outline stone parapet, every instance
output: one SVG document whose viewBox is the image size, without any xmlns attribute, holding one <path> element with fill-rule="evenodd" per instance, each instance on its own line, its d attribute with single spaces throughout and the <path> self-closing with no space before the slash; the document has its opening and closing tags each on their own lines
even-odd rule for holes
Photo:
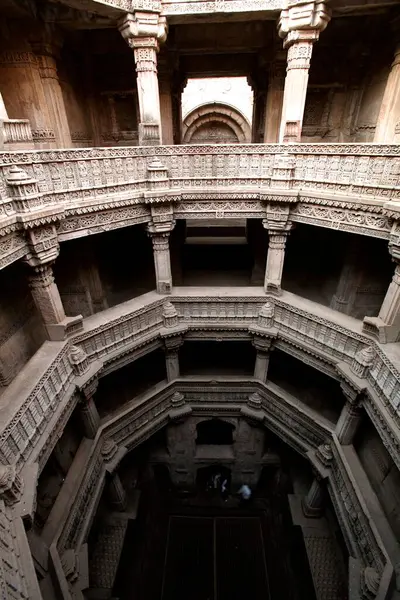
<svg viewBox="0 0 400 600">
<path fill-rule="evenodd" d="M 340 378 L 346 364 L 345 382 L 357 377 L 356 383 L 365 390 L 363 403 L 397 465 L 400 465 L 399 415 L 400 375 L 395 365 L 398 361 L 395 348 L 386 348 L 360 333 L 356 320 L 284 291 L 279 298 L 273 297 L 274 312 L 265 326 L 258 321 L 267 299 L 261 288 L 234 288 L 231 295 L 216 299 L 214 289 L 204 288 L 202 297 L 197 289 L 176 287 L 171 298 L 185 336 L 202 331 L 201 339 L 214 339 L 229 331 L 229 339 L 252 339 L 255 334 L 274 338 L 274 344 L 284 344 L 285 350 L 331 375 L 337 365 L 341 365 L 334 377 Z M 136 358 L 161 346 L 160 335 L 165 330 L 164 317 L 165 299 L 152 292 L 139 298 L 104 311 L 91 317 L 82 333 L 75 334 L 70 341 L 46 343 L 4 392 L 2 398 L 4 428 L 0 435 L 0 459 L 3 464 L 16 464 L 20 469 L 26 461 L 39 462 L 40 468 L 44 465 L 79 398 L 75 390 L 80 381 L 80 377 L 70 359 L 72 344 L 85 352 L 91 375 L 95 365 L 107 373 Z M 362 350 L 373 346 L 375 355 L 361 381 L 350 369 Z"/>
<path fill-rule="evenodd" d="M 398 146 L 352 144 L 238 145 L 227 146 L 192 146 L 128 147 L 0 153 L 0 185 L 2 192 L 0 207 L 0 269 L 29 252 L 25 230 L 54 226 L 57 242 L 141 223 L 190 218 L 202 219 L 217 218 L 269 218 L 265 211 L 265 204 L 285 213 L 285 218 L 294 223 L 299 222 L 396 241 L 399 236 L 396 227 L 400 214 L 397 203 L 400 181 L 400 151 Z"/>
</svg>

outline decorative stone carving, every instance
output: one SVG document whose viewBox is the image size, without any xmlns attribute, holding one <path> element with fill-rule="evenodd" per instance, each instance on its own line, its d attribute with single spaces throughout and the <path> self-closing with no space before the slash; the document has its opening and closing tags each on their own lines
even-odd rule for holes
<svg viewBox="0 0 400 600">
<path fill-rule="evenodd" d="M 169 230 L 160 232 L 159 228 L 153 224 L 149 224 L 148 228 L 148 232 L 152 240 L 156 275 L 157 292 L 161 294 L 170 294 L 172 290 L 172 280 L 170 256 L 169 243 L 169 237 L 172 226 Z"/>
<path fill-rule="evenodd" d="M 370 368 L 372 367 L 376 353 L 372 346 L 368 346 L 357 352 L 351 364 L 351 371 L 356 375 L 361 378 L 365 378 L 367 375 Z"/>
<path fill-rule="evenodd" d="M 134 51 L 138 84 L 139 111 L 140 115 L 139 132 L 139 145 L 156 145 L 161 143 L 161 120 L 159 90 L 157 74 L 157 53 L 159 49 L 159 43 L 165 41 L 167 34 L 167 25 L 165 17 L 160 17 L 159 10 L 154 7 L 127 14 L 119 28 L 123 37 Z"/>
<path fill-rule="evenodd" d="M 258 318 L 258 326 L 265 328 L 269 328 L 273 327 L 274 321 L 274 315 L 275 309 L 274 305 L 271 301 L 267 301 L 260 310 Z"/>
<path fill-rule="evenodd" d="M 67 549 L 63 554 L 61 558 L 61 562 L 64 573 L 67 580 L 70 584 L 74 584 L 78 580 L 79 576 L 79 560 L 77 555 L 74 549 Z"/>
<path fill-rule="evenodd" d="M 69 359 L 73 367 L 74 373 L 78 376 L 80 376 L 87 372 L 89 368 L 89 363 L 87 355 L 82 348 L 74 345 L 71 348 L 69 355 Z"/>
<path fill-rule="evenodd" d="M 333 454 L 331 446 L 328 442 L 319 446 L 318 447 L 316 451 L 316 459 L 322 464 L 324 468 L 329 468 L 333 460 Z"/>
<path fill-rule="evenodd" d="M 106 462 L 109 462 L 113 460 L 116 455 L 118 451 L 118 447 L 114 440 L 110 439 L 106 439 L 103 444 L 101 449 L 101 453 L 103 458 Z"/>
<path fill-rule="evenodd" d="M 23 489 L 23 482 L 18 474 L 14 465 L 0 465 L 0 498 L 4 499 L 5 503 L 10 506 L 20 501 Z"/>
<path fill-rule="evenodd" d="M 372 567 L 367 567 L 364 569 L 362 586 L 363 590 L 363 599 L 368 600 L 374 600 L 378 594 L 380 581 L 380 577 L 377 571 Z"/>
<path fill-rule="evenodd" d="M 323 0 L 312 0 L 308 2 L 289 2 L 287 7 L 282 11 L 279 22 L 279 34 L 284 40 L 284 47 L 288 48 L 287 63 L 287 73 L 285 83 L 280 136 L 280 141 L 287 142 L 300 142 L 308 81 L 308 75 L 312 52 L 313 43 L 318 40 L 320 32 L 325 29 L 330 19 L 330 11 L 327 7 L 327 3 Z"/>
<path fill-rule="evenodd" d="M 177 408 L 183 406 L 185 403 L 185 399 L 184 394 L 183 394 L 180 392 L 176 392 L 172 395 L 171 400 L 171 404 L 173 408 Z"/>
<path fill-rule="evenodd" d="M 156 191 L 159 190 L 164 190 L 169 188 L 169 183 L 168 170 L 162 163 L 158 157 L 155 157 L 150 163 L 147 168 L 148 178 L 148 189 Z"/>
<path fill-rule="evenodd" d="M 170 302 L 164 302 L 163 307 L 162 314 L 164 327 L 169 328 L 176 327 L 179 323 L 179 319 L 178 314 L 174 305 Z"/>
</svg>

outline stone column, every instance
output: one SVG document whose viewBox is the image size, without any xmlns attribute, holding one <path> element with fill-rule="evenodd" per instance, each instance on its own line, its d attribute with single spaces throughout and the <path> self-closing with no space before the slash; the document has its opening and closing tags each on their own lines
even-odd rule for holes
<svg viewBox="0 0 400 600">
<path fill-rule="evenodd" d="M 394 58 L 388 78 L 379 114 L 374 138 L 374 142 L 389 144 L 400 141 L 400 40 L 397 44 Z"/>
<path fill-rule="evenodd" d="M 96 435 L 99 426 L 100 420 L 99 414 L 92 395 L 88 397 L 83 398 L 79 405 L 80 409 L 80 413 L 84 429 L 85 436 L 90 439 L 94 439 Z"/>
<path fill-rule="evenodd" d="M 270 66 L 269 75 L 269 80 L 267 94 L 264 139 L 264 143 L 277 143 L 279 140 L 279 133 L 282 114 L 286 62 L 286 58 L 283 52 L 279 52 Z"/>
<path fill-rule="evenodd" d="M 55 134 L 56 148 L 68 148 L 72 147 L 71 135 L 63 96 L 57 70 L 56 58 L 57 50 L 55 44 L 45 43 L 34 43 L 32 45 L 37 57 L 40 75 L 47 104 L 51 125 Z"/>
<path fill-rule="evenodd" d="M 267 380 L 268 371 L 270 354 L 270 350 L 272 342 L 271 339 L 255 336 L 252 342 L 257 351 L 254 372 L 254 378 L 259 380 L 265 383 Z"/>
<path fill-rule="evenodd" d="M 309 518 L 316 518 L 321 516 L 323 508 L 324 496 L 325 491 L 322 483 L 316 476 L 313 481 L 309 491 L 307 495 L 303 498 L 302 505 L 304 515 Z"/>
<path fill-rule="evenodd" d="M 34 145 L 38 149 L 56 148 L 55 134 L 52 127 L 42 80 L 39 73 L 39 67 L 37 58 L 27 43 L 12 50 L 0 53 L 0 84 L 5 105 L 10 119 L 28 119 L 30 123 Z M 18 39 L 16 31 L 13 36 Z"/>
<path fill-rule="evenodd" d="M 353 308 L 358 286 L 362 277 L 362 268 L 359 263 L 359 246 L 357 236 L 353 236 L 354 239 L 351 240 L 344 259 L 344 263 L 341 270 L 336 291 L 331 300 L 330 307 L 345 314 L 349 315 Z"/>
<path fill-rule="evenodd" d="M 108 485 L 110 501 L 115 509 L 122 512 L 126 509 L 127 503 L 126 493 L 118 473 L 114 472 L 109 481 L 109 485 Z"/>
<path fill-rule="evenodd" d="M 133 14 L 127 14 L 119 28 L 122 35 L 134 52 L 137 76 L 137 81 L 139 108 L 139 145 L 157 145 L 162 143 L 160 100 L 157 72 L 157 53 L 159 49 L 159 43 L 165 41 L 167 33 L 166 19 L 160 16 L 161 6 L 159 11 L 150 9 L 145 11 L 137 11 Z"/>
<path fill-rule="evenodd" d="M 60 323 L 65 320 L 65 314 L 58 288 L 54 279 L 51 263 L 40 265 L 33 267 L 33 274 L 30 275 L 29 282 L 33 299 L 37 309 L 46 327 Z"/>
<path fill-rule="evenodd" d="M 169 338 L 165 338 L 164 340 L 166 356 L 166 364 L 167 378 L 168 382 L 172 381 L 180 377 L 179 353 L 179 349 L 183 343 L 181 336 L 174 336 Z"/>
<path fill-rule="evenodd" d="M 284 39 L 284 48 L 288 48 L 287 63 L 287 70 L 284 88 L 282 115 L 279 137 L 279 142 L 299 142 L 301 138 L 302 124 L 303 120 L 313 43 L 318 40 L 320 32 L 324 30 L 330 19 L 330 13 L 324 0 L 313 0 L 308 3 L 293 1 L 288 2 L 288 7 L 282 11 L 279 23 L 279 36 Z"/>
<path fill-rule="evenodd" d="M 171 68 L 169 68 L 167 55 L 166 56 L 158 57 L 158 77 L 160 97 L 161 138 L 164 145 L 173 145 L 174 143 L 173 103 L 172 93 L 173 77 L 173 72 Z"/>
<path fill-rule="evenodd" d="M 358 405 L 347 400 L 341 412 L 339 419 L 337 423 L 335 432 L 339 442 L 343 445 L 348 445 L 353 443 L 354 437 L 357 432 L 359 426 L 362 418 L 362 413 L 361 409 Z"/>
<path fill-rule="evenodd" d="M 268 229 L 269 241 L 264 287 L 265 292 L 272 292 L 280 295 L 286 243 L 290 230 L 288 227 L 284 229 Z"/>
<path fill-rule="evenodd" d="M 391 282 L 389 286 L 381 307 L 378 317 L 365 317 L 363 323 L 363 330 L 368 333 L 372 333 L 382 343 L 397 342 L 400 337 L 400 247 L 392 246 L 390 249 L 393 259 L 396 263 L 395 271 Z"/>
<path fill-rule="evenodd" d="M 172 290 L 172 282 L 171 265 L 169 245 L 169 238 L 171 230 L 163 231 L 159 231 L 150 223 L 148 227 L 148 232 L 152 239 L 155 268 L 156 278 L 156 288 L 158 293 L 163 294 L 170 294 Z"/>
</svg>

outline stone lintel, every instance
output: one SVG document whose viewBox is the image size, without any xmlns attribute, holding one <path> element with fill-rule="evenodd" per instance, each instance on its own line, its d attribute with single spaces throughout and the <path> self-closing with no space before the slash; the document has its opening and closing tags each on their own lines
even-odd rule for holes
<svg viewBox="0 0 400 600">
<path fill-rule="evenodd" d="M 54 324 L 46 324 L 45 327 L 47 331 L 50 341 L 63 341 L 71 335 L 83 330 L 83 319 L 82 315 L 78 315 L 73 317 L 66 317 L 62 322 Z"/>
</svg>

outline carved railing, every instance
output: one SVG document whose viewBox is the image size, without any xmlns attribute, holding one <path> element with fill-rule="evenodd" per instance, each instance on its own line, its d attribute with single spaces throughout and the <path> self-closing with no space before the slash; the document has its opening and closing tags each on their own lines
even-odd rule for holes
<svg viewBox="0 0 400 600">
<path fill-rule="evenodd" d="M 33 149 L 33 140 L 31 128 L 29 120 L 21 119 L 6 119 L 4 120 L 0 120 L 0 143 L 2 142 L 5 150 L 22 150 Z"/>
<path fill-rule="evenodd" d="M 370 345 L 375 351 L 375 357 L 364 381 L 368 394 L 368 405 L 371 416 L 386 445 L 392 449 L 393 459 L 399 464 L 399 425 L 398 400 L 400 392 L 400 382 L 393 354 L 395 346 L 384 347 L 360 333 L 360 325 L 356 320 L 326 308 L 322 311 L 318 304 L 285 292 L 279 299 L 268 297 L 259 288 L 242 288 L 230 296 L 212 297 L 206 287 L 201 297 L 196 289 L 196 296 L 185 295 L 185 288 L 177 288 L 170 297 L 177 311 L 180 331 L 204 339 L 218 337 L 218 331 L 229 330 L 231 337 L 240 336 L 250 340 L 254 334 L 283 340 L 288 348 L 293 347 L 296 356 L 300 352 L 311 358 L 316 366 L 330 364 L 334 368 L 340 362 L 350 365 L 358 352 Z M 72 343 L 83 349 L 94 369 L 107 373 L 121 366 L 121 361 L 128 362 L 137 358 L 138 354 L 151 351 L 162 340 L 161 336 L 172 332 L 163 325 L 162 306 L 166 299 L 153 292 L 85 319 L 84 333 L 75 334 L 70 342 L 54 343 L 46 342 L 2 395 L 1 415 L 4 427 L 0 435 L 0 461 L 6 464 L 16 464 L 21 467 L 28 458 L 38 460 L 43 465 L 75 404 L 74 393 L 75 378 L 68 356 Z M 270 327 L 260 323 L 258 313 L 267 300 L 275 307 Z"/>
<path fill-rule="evenodd" d="M 322 225 L 351 230 L 363 227 L 366 233 L 388 238 L 391 226 L 390 219 L 396 212 L 396 205 L 390 201 L 399 199 L 400 169 L 400 151 L 398 146 L 358 144 L 329 144 L 263 145 L 125 147 L 0 153 L 0 232 L 10 232 L 10 225 L 31 219 L 37 225 L 59 219 L 59 239 L 68 239 L 68 221 L 77 215 L 88 215 L 85 231 L 96 223 L 93 215 L 105 209 L 113 210 L 130 207 L 142 220 L 151 219 L 147 204 L 160 201 L 173 203 L 176 216 L 183 219 L 197 209 L 190 202 L 210 200 L 194 218 L 228 217 L 234 214 L 263 217 L 265 212 L 264 201 L 298 202 L 307 209 L 293 208 L 293 220 L 314 222 Z M 148 177 L 148 167 L 156 158 L 168 169 L 168 178 L 154 186 Z M 20 216 L 21 188 L 30 183 L 29 197 L 24 196 L 24 213 Z M 112 212 L 102 216 L 101 225 L 113 228 Z M 315 204 L 342 209 L 327 213 L 315 208 Z"/>
<path fill-rule="evenodd" d="M 364 597 L 387 598 L 390 590 L 393 574 L 393 567 L 383 540 L 374 521 L 374 515 L 369 509 L 358 484 L 356 478 L 343 450 L 337 442 L 332 446 L 334 458 L 332 462 L 329 479 L 329 489 L 339 523 L 351 555 L 357 557 L 361 563 L 360 581 L 359 585 Z"/>
</svg>

